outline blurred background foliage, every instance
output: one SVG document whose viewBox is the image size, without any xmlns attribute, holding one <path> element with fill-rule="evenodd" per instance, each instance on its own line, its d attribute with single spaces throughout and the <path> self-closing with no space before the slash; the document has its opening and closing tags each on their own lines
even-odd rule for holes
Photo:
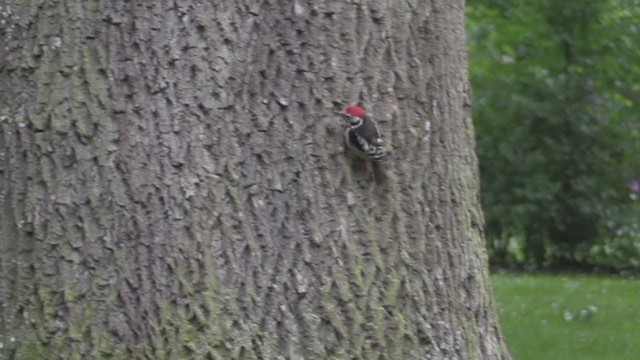
<svg viewBox="0 0 640 360">
<path fill-rule="evenodd" d="M 570 1 L 542 0 L 467 0 L 467 13 L 471 74 L 474 91 L 474 117 L 482 181 L 482 198 L 486 221 L 487 236 L 492 265 L 504 268 L 594 270 L 620 270 L 640 269 L 640 0 L 592 0 Z"/>
</svg>

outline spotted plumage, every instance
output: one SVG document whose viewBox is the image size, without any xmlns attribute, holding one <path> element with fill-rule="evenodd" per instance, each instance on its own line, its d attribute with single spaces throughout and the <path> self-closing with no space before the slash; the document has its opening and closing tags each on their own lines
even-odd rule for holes
<svg viewBox="0 0 640 360">
<path fill-rule="evenodd" d="M 372 176 L 374 168 L 372 162 L 376 163 L 376 167 L 380 163 L 385 154 L 384 145 L 382 138 L 375 124 L 365 113 L 359 106 L 351 106 L 346 109 L 346 113 L 350 116 L 350 123 L 345 132 L 345 142 L 352 152 L 358 156 L 365 159 L 368 173 Z"/>
</svg>

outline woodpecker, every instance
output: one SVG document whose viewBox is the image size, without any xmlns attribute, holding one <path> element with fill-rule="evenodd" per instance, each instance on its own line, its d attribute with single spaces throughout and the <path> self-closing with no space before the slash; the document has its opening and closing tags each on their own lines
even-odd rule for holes
<svg viewBox="0 0 640 360">
<path fill-rule="evenodd" d="M 356 155 L 364 159 L 367 173 L 371 179 L 378 180 L 383 180 L 384 175 L 379 167 L 385 153 L 383 141 L 379 132 L 374 122 L 366 115 L 364 110 L 357 106 L 348 106 L 345 111 L 348 116 L 349 114 L 350 123 L 345 132 L 345 142 L 348 148 Z"/>
</svg>

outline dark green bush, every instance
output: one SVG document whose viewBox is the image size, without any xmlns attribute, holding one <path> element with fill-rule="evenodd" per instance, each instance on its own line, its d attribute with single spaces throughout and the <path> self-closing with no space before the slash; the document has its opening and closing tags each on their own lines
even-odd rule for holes
<svg viewBox="0 0 640 360">
<path fill-rule="evenodd" d="M 567 2 L 548 0 L 526 1 L 469 1 L 468 6 L 468 28 L 471 58 L 471 76 L 475 94 L 474 111 L 482 180 L 482 195 L 491 260 L 495 265 L 523 267 L 601 266 L 619 268 L 638 267 L 640 259 L 640 201 L 629 183 L 640 179 L 640 52 L 636 39 L 640 38 L 640 7 L 620 0 Z"/>
</svg>

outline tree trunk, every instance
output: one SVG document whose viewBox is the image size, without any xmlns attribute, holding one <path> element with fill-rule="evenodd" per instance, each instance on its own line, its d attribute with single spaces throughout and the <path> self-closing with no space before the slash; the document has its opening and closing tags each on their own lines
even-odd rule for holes
<svg viewBox="0 0 640 360">
<path fill-rule="evenodd" d="M 12 359 L 88 358 L 210 359 L 509 359 L 498 327 L 484 248 L 467 74 L 463 1 L 443 0 L 371 1 L 150 1 L 10 0 L 0 13 L 0 48 L 6 53 L 0 67 L 0 217 L 0 357 Z M 367 181 L 360 162 L 350 160 L 343 152 L 344 119 L 335 114 L 351 103 L 359 103 L 376 119 L 391 152 L 384 166 L 389 179 L 379 186 Z"/>
</svg>

